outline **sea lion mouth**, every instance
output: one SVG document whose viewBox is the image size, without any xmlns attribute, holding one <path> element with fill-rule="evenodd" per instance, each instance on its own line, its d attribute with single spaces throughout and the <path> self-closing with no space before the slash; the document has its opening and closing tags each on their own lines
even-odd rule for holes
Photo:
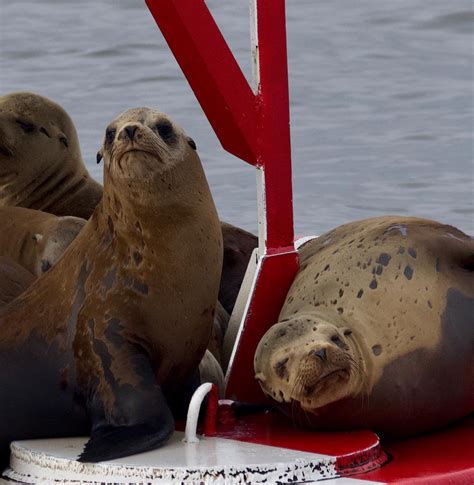
<svg viewBox="0 0 474 485">
<path fill-rule="evenodd" d="M 135 153 L 144 153 L 149 155 L 156 159 L 159 163 L 164 163 L 161 157 L 155 152 L 150 151 L 148 150 L 137 148 L 131 148 L 126 150 L 119 156 L 118 161 L 120 163 L 122 159 L 126 154 Z"/>
<path fill-rule="evenodd" d="M 342 381 L 347 382 L 350 377 L 350 373 L 349 369 L 345 368 L 341 368 L 329 372 L 320 377 L 314 384 L 308 385 L 303 385 L 303 389 L 305 396 L 311 396 L 311 395 L 323 392 L 326 388 Z"/>
</svg>

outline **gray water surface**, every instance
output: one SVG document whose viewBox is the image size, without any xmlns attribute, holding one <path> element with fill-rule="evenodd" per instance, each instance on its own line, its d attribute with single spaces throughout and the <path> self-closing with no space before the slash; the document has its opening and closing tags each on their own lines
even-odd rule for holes
<svg viewBox="0 0 474 485">
<path fill-rule="evenodd" d="M 417 215 L 452 224 L 473 235 L 474 229 L 473 98 L 473 12 L 470 0 L 287 0 L 295 220 L 297 234 L 320 233 L 345 222 L 385 214 Z M 106 126 L 118 113 L 135 106 L 152 106 L 170 114 L 196 141 L 222 219 L 256 231 L 255 170 L 224 152 L 142 0 L 0 0 L 0 93 L 29 89 L 52 98 L 68 111 L 77 127 L 85 160 L 95 179 L 102 180 L 101 167 L 94 162 Z M 250 70 L 248 4 L 246 0 L 207 0 L 248 79 Z"/>
</svg>

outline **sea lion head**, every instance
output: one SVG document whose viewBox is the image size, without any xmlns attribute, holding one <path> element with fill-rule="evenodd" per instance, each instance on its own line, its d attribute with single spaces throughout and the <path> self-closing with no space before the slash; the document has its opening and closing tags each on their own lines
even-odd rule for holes
<svg viewBox="0 0 474 485">
<path fill-rule="evenodd" d="M 21 198 L 28 196 L 31 191 L 36 189 L 35 182 L 42 183 L 55 173 L 62 173 L 66 175 L 69 167 L 73 167 L 77 170 L 78 163 L 85 173 L 85 167 L 81 157 L 77 134 L 74 126 L 68 114 L 57 104 L 45 97 L 29 92 L 14 92 L 0 97 L 0 192 L 2 197 L 13 197 L 8 205 L 21 205 Z"/>
<path fill-rule="evenodd" d="M 191 138 L 187 137 L 182 128 L 164 113 L 148 108 L 135 108 L 122 113 L 107 126 L 104 137 L 103 144 L 97 155 L 98 162 L 104 159 L 105 172 L 115 183 L 126 182 L 129 188 L 138 183 L 142 187 L 156 187 L 156 183 L 165 180 L 164 174 L 168 174 L 184 160 L 190 156 L 197 157 L 196 146 Z M 106 183 L 108 178 L 104 177 Z"/>
<path fill-rule="evenodd" d="M 254 362 L 255 376 L 264 392 L 277 401 L 283 403 L 298 402 L 303 410 L 313 412 L 321 407 L 354 394 L 359 391 L 363 378 L 364 370 L 360 357 L 360 351 L 349 328 L 331 323 L 323 317 L 301 313 L 279 322 L 271 327 L 262 338 L 257 348 Z"/>
</svg>

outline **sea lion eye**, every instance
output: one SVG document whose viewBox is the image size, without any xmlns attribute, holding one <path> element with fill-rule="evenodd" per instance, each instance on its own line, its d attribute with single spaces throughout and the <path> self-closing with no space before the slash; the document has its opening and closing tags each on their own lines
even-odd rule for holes
<svg viewBox="0 0 474 485">
<path fill-rule="evenodd" d="M 176 135 L 174 131 L 173 127 L 170 122 L 166 121 L 161 121 L 155 125 L 155 128 L 158 133 L 163 140 L 168 144 L 170 144 L 174 142 L 176 138 Z"/>
<path fill-rule="evenodd" d="M 25 133 L 31 133 L 35 130 L 35 126 L 33 124 L 23 120 L 16 120 L 16 123 L 19 124 L 22 129 Z"/>
<path fill-rule="evenodd" d="M 348 336 L 352 335 L 352 330 L 346 329 L 344 332 L 344 336 Z"/>
<path fill-rule="evenodd" d="M 59 141 L 66 147 L 70 146 L 68 144 L 68 140 L 65 136 L 60 136 L 59 139 Z"/>
<path fill-rule="evenodd" d="M 192 138 L 188 137 L 187 140 L 188 143 L 190 147 L 194 150 L 196 150 L 197 149 L 196 144 Z"/>
<path fill-rule="evenodd" d="M 331 337 L 331 341 L 339 347 L 344 347 L 344 344 L 341 339 L 338 335 L 334 335 Z"/>
<path fill-rule="evenodd" d="M 116 131 L 116 129 L 110 128 L 109 127 L 106 131 L 105 140 L 107 144 L 111 144 L 113 141 L 115 137 Z"/>
</svg>

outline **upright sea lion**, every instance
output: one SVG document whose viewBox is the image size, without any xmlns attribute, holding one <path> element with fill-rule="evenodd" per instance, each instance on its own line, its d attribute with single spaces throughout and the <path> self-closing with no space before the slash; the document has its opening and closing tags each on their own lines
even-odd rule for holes
<svg viewBox="0 0 474 485">
<path fill-rule="evenodd" d="M 125 111 L 107 127 L 101 154 L 104 158 L 104 196 L 86 225 L 55 266 L 0 312 L 0 415 L 8 427 L 0 426 L 0 455 L 5 461 L 9 441 L 19 439 L 80 435 L 92 431 L 80 461 L 108 460 L 156 448 L 165 442 L 174 428 L 173 418 L 163 393 L 171 395 L 198 366 L 209 340 L 217 297 L 222 259 L 222 237 L 215 207 L 197 152 L 183 130 L 166 115 L 146 108 Z"/>
<path fill-rule="evenodd" d="M 86 223 L 84 219 L 68 216 L 60 217 L 40 211 L 18 207 L 0 207 L 0 256 L 6 256 L 17 262 L 34 275 L 40 276 L 55 264 Z"/>
<path fill-rule="evenodd" d="M 89 174 L 82 159 L 76 130 L 68 114 L 57 104 L 42 96 L 27 92 L 19 92 L 0 96 L 0 206 L 18 206 L 45 211 L 60 216 L 71 215 L 88 219 L 102 196 L 102 188 Z"/>
<path fill-rule="evenodd" d="M 474 411 L 474 240 L 454 227 L 423 219 L 404 217 L 380 217 L 344 225 L 304 245 L 300 250 L 301 267 L 287 297 L 277 323 L 261 339 L 255 355 L 256 377 L 265 393 L 280 403 L 287 413 L 299 416 L 303 424 L 326 429 L 347 429 L 367 427 L 393 435 L 409 435 L 437 428 Z"/>
</svg>

